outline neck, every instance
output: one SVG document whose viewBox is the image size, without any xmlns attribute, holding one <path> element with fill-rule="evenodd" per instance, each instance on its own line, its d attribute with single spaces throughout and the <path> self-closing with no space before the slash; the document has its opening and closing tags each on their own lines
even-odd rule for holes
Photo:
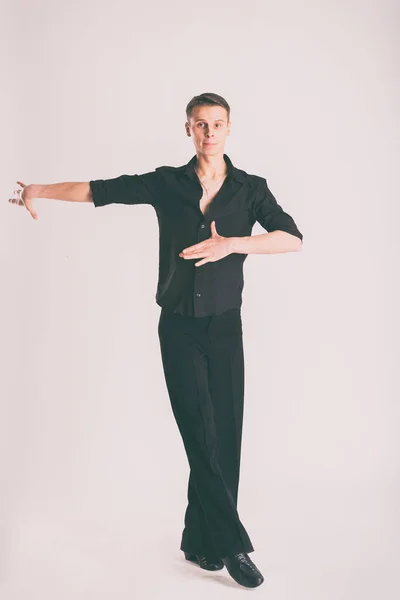
<svg viewBox="0 0 400 600">
<path fill-rule="evenodd" d="M 221 154 L 213 156 L 206 156 L 200 153 L 197 153 L 197 158 L 195 166 L 195 169 L 199 177 L 204 179 L 213 180 L 218 179 L 224 176 L 227 172 L 227 165 L 223 157 L 223 151 Z"/>
</svg>

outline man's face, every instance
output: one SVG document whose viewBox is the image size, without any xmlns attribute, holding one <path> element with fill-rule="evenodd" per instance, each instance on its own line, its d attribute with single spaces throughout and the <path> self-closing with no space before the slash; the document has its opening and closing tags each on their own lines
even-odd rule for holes
<svg viewBox="0 0 400 600">
<path fill-rule="evenodd" d="M 231 121 L 228 122 L 228 117 L 227 110 L 221 106 L 213 105 L 211 106 L 198 106 L 194 107 L 190 120 L 186 122 L 185 126 L 187 134 L 192 137 L 197 152 L 207 155 L 211 155 L 223 153 L 226 138 L 230 133 Z"/>
</svg>

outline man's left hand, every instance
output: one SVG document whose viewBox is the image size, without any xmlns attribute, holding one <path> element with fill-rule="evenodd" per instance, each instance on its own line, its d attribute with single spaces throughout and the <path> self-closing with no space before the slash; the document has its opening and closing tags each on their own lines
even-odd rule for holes
<svg viewBox="0 0 400 600">
<path fill-rule="evenodd" d="M 181 258 L 188 259 L 199 258 L 204 257 L 204 259 L 196 263 L 195 266 L 200 266 L 208 262 L 214 262 L 219 260 L 232 253 L 232 246 L 233 238 L 220 236 L 216 230 L 215 221 L 211 221 L 211 237 L 204 241 L 184 249 L 179 255 Z"/>
</svg>

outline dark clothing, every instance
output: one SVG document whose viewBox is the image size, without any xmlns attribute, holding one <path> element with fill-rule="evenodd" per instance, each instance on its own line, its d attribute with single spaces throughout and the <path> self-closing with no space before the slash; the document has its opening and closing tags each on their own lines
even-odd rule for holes
<svg viewBox="0 0 400 600">
<path fill-rule="evenodd" d="M 197 159 L 196 155 L 185 165 L 179 167 L 163 166 L 144 174 L 124 175 L 111 179 L 90 180 L 90 186 L 95 208 L 113 203 L 132 204 L 151 204 L 155 209 L 159 224 L 159 273 L 156 300 L 157 304 L 171 311 L 187 316 L 201 317 L 220 314 L 230 309 L 241 307 L 244 282 L 243 267 L 247 254 L 233 253 L 217 261 L 205 263 L 199 267 L 193 266 L 202 259 L 185 259 L 178 256 L 182 250 L 211 237 L 210 221 L 215 221 L 217 233 L 225 237 L 235 237 L 250 236 L 255 221 L 268 231 L 281 230 L 303 239 L 292 217 L 282 209 L 269 189 L 265 178 L 247 173 L 234 167 L 228 156 L 224 154 L 228 172 L 226 179 L 204 215 L 201 211 L 199 205 L 203 190 L 194 168 Z"/>
<path fill-rule="evenodd" d="M 215 220 L 217 233 L 225 237 L 250 236 L 254 224 L 257 220 L 267 231 L 282 230 L 302 239 L 302 235 L 291 216 L 283 211 L 268 188 L 266 179 L 235 168 L 228 156 L 223 154 L 229 174 L 203 216 L 199 204 L 204 190 L 195 171 L 196 155 L 182 167 L 163 166 L 143 175 L 122 175 L 113 179 L 90 180 L 90 184 L 94 205 L 98 207 L 113 203 L 130 204 L 151 204 L 155 209 L 159 224 L 159 273 L 156 301 L 162 308 L 158 328 L 163 367 L 171 405 L 184 445 L 190 468 L 188 487 L 188 502 L 180 549 L 189 553 L 223 558 L 233 552 L 253 552 L 253 547 L 237 511 L 244 399 L 244 360 L 241 313 L 244 262 L 246 254 L 233 253 L 220 260 L 195 267 L 201 259 L 184 259 L 178 256 L 182 250 L 211 237 L 210 223 Z"/>
<path fill-rule="evenodd" d="M 188 317 L 161 309 L 158 330 L 164 371 L 172 408 L 184 445 L 190 468 L 188 488 L 188 503 L 180 549 L 190 553 L 223 558 L 233 552 L 252 552 L 254 548 L 244 527 L 239 518 L 237 508 L 242 432 L 244 389 L 244 362 L 241 309 L 230 310 L 218 315 L 197 318 Z"/>
</svg>

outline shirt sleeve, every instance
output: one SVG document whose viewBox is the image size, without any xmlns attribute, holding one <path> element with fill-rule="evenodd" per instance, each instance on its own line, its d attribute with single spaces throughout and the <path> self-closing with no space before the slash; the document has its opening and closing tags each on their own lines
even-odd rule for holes
<svg viewBox="0 0 400 600">
<path fill-rule="evenodd" d="M 159 195 L 159 187 L 158 183 L 159 177 L 155 170 L 147 173 L 130 175 L 126 174 L 110 179 L 105 179 L 89 180 L 94 206 L 97 207 L 115 203 L 122 204 L 146 204 L 155 205 Z"/>
<path fill-rule="evenodd" d="M 291 234 L 303 240 L 303 235 L 299 230 L 293 218 L 283 210 L 268 187 L 267 181 L 262 177 L 255 196 L 253 207 L 253 215 L 255 219 L 265 230 L 269 232 L 277 230 L 281 230 Z"/>
</svg>

